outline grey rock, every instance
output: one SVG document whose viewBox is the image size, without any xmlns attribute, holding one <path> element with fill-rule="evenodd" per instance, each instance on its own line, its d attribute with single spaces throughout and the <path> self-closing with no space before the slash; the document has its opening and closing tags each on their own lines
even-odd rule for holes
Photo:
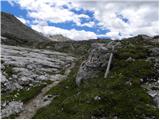
<svg viewBox="0 0 160 120">
<path fill-rule="evenodd" d="M 157 107 L 159 107 L 159 95 L 156 95 L 153 99 L 154 102 Z"/>
<path fill-rule="evenodd" d="M 54 81 L 58 80 L 63 79 L 66 77 L 65 72 L 63 76 L 59 71 L 68 69 L 68 67 L 72 65 L 68 63 L 71 63 L 76 59 L 64 53 L 57 52 L 53 51 L 43 50 L 29 48 L 12 46 L 6 45 L 2 45 L 1 47 L 2 55 L 1 53 L 1 58 L 4 62 L 2 64 L 3 68 L 2 77 L 2 82 L 1 80 L 2 86 L 2 92 L 10 92 L 14 90 L 22 89 L 24 85 L 25 86 L 29 86 L 34 83 L 36 83 L 36 84 L 46 80 L 50 80 Z M 5 69 L 7 69 L 7 66 L 12 66 L 9 68 L 11 72 L 12 70 L 12 74 L 9 78 L 8 75 Z"/>
<path fill-rule="evenodd" d="M 98 101 L 102 99 L 100 98 L 102 97 L 96 96 L 95 95 L 94 100 Z"/>
<path fill-rule="evenodd" d="M 4 103 L 2 104 L 3 108 L 1 110 L 1 114 L 2 118 L 8 117 L 9 116 L 13 114 L 16 114 L 22 111 L 23 109 L 23 103 L 18 101 L 13 101 L 11 102 L 7 103 L 9 104 Z"/>
<path fill-rule="evenodd" d="M 135 61 L 136 60 L 131 57 L 130 57 L 125 60 L 129 62 Z"/>
<path fill-rule="evenodd" d="M 150 90 L 149 92 L 148 90 L 148 94 L 152 97 L 156 97 L 154 96 L 158 95 L 158 91 L 154 90 Z"/>
<path fill-rule="evenodd" d="M 132 84 L 132 82 L 130 81 L 126 81 L 125 84 L 131 86 Z"/>
<path fill-rule="evenodd" d="M 155 48 L 151 48 L 150 51 L 150 55 L 153 56 L 159 56 L 159 48 L 157 47 L 153 47 Z"/>
<path fill-rule="evenodd" d="M 147 92 L 150 97 L 151 95 L 151 99 L 152 98 L 154 103 L 156 107 L 159 107 L 159 85 L 158 81 L 152 82 L 154 81 L 150 82 L 146 82 L 145 84 L 142 84 L 142 87 L 148 90 L 147 91 Z"/>
<path fill-rule="evenodd" d="M 99 72 L 105 69 L 108 63 L 109 58 L 110 54 L 110 52 L 112 52 L 114 51 L 111 51 L 112 45 L 102 44 L 103 43 L 99 44 L 101 43 L 97 44 L 92 44 L 92 49 L 87 60 L 82 62 L 82 63 L 77 74 L 76 79 L 76 84 L 79 86 L 82 80 L 87 80 L 87 79 L 96 77 Z"/>
</svg>

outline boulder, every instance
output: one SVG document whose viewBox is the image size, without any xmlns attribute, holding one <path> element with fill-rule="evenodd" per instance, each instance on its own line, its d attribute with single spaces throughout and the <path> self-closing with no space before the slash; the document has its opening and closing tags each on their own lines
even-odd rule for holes
<svg viewBox="0 0 160 120">
<path fill-rule="evenodd" d="M 111 51 L 112 53 L 111 47 L 112 49 L 112 45 L 110 45 L 99 43 L 94 43 L 96 44 L 92 44 L 92 49 L 87 60 L 83 61 L 81 65 L 80 66 L 79 70 L 76 77 L 76 84 L 79 86 L 82 81 L 83 80 L 87 80 L 87 79 L 96 77 L 98 73 L 102 71 L 103 70 L 105 70 L 108 63 L 109 58 Z"/>
<path fill-rule="evenodd" d="M 135 61 L 136 60 L 131 57 L 130 57 L 125 60 L 129 62 Z"/>
</svg>

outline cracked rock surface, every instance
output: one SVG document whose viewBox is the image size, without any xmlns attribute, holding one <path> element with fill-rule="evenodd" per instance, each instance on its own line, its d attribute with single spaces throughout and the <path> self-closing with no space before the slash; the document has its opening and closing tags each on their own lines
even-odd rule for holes
<svg viewBox="0 0 160 120">
<path fill-rule="evenodd" d="M 5 45 L 1 45 L 1 76 L 2 76 L 1 83 L 2 89 L 1 87 L 2 94 L 5 93 L 10 93 L 27 87 L 28 88 L 38 84 L 41 84 L 41 82 L 49 80 L 54 82 L 53 85 L 57 82 L 62 80 L 66 78 L 68 74 L 68 69 L 71 65 L 75 59 L 75 58 L 64 53 L 57 52 L 53 51 L 49 51 L 41 49 L 33 49 L 21 47 Z M 2 103 L 1 108 L 2 106 L 1 114 L 2 118 L 9 117 L 10 115 L 19 114 L 24 108 L 23 102 L 19 101 L 13 101 L 2 101 Z M 45 101 L 44 105 L 46 105 L 52 100 L 50 99 L 46 101 Z M 43 99 L 43 97 L 39 99 Z"/>
<path fill-rule="evenodd" d="M 63 78 L 63 70 L 65 70 L 71 63 L 74 59 L 73 57 L 69 56 L 66 54 L 44 50 L 32 49 L 19 47 L 4 45 L 2 45 L 2 54 L 1 58 L 2 62 L 2 68 L 1 66 L 2 72 L 2 92 L 7 92 L 22 88 L 22 86 L 27 86 L 32 84 L 33 83 L 42 82 L 40 81 L 49 80 L 54 81 L 60 78 Z"/>
</svg>

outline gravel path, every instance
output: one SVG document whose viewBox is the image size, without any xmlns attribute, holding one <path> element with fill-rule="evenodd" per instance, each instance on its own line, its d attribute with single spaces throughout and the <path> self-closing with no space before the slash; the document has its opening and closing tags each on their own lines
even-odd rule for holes
<svg viewBox="0 0 160 120">
<path fill-rule="evenodd" d="M 38 109 L 44 106 L 44 104 L 46 105 L 48 104 L 45 104 L 45 102 L 43 98 L 44 98 L 44 96 L 47 92 L 48 91 L 53 87 L 59 83 L 61 81 L 56 81 L 51 84 L 42 89 L 41 93 L 36 96 L 35 98 L 31 99 L 28 103 L 24 105 L 24 109 L 19 115 L 16 119 L 27 119 L 32 118 L 34 114 L 35 114 Z M 49 105 L 49 102 L 48 103 Z"/>
</svg>

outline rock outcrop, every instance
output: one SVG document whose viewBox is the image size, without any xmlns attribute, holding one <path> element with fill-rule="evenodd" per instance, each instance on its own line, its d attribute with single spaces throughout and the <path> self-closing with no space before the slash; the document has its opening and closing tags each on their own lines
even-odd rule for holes
<svg viewBox="0 0 160 120">
<path fill-rule="evenodd" d="M 92 45 L 92 49 L 87 60 L 82 63 L 77 74 L 76 81 L 76 85 L 77 83 L 78 87 L 83 80 L 87 80 L 87 79 L 96 77 L 99 72 L 101 72 L 101 71 L 106 69 L 109 59 L 110 53 L 115 51 L 112 51 L 112 45 L 113 47 L 114 43 L 109 44 L 105 44 L 99 43 L 100 44 L 95 43 L 93 44 Z"/>
<path fill-rule="evenodd" d="M 72 66 L 72 64 L 75 59 L 75 58 L 64 53 L 57 52 L 40 49 L 32 49 L 28 48 L 20 47 L 5 45 L 1 45 L 1 53 L 2 51 L 1 58 L 2 63 L 1 66 L 1 72 L 2 70 L 1 77 L 2 75 L 1 84 L 1 92 L 5 94 L 10 93 L 14 91 L 18 91 L 25 88 L 29 89 L 33 86 L 39 85 L 43 82 L 48 80 L 53 81 L 53 86 L 55 81 L 56 82 L 57 82 L 66 78 L 69 73 L 68 69 Z M 2 109 L 1 114 L 2 112 L 2 118 L 7 117 L 14 114 L 17 114 L 23 110 L 23 103 L 24 102 L 8 100 L 10 101 L 2 101 Z M 47 105 L 48 101 L 47 102 L 46 100 L 44 105 Z"/>
<path fill-rule="evenodd" d="M 32 86 L 32 84 L 40 82 L 46 80 L 50 80 L 55 81 L 55 80 L 64 78 L 63 73 L 64 75 L 63 71 L 68 68 L 71 64 L 73 62 L 74 58 L 66 54 L 57 52 L 53 52 L 45 50 L 32 49 L 19 47 L 4 45 L 2 45 L 2 53 L 1 57 L 2 63 L 1 70 L 2 68 L 2 92 L 7 92 L 22 88 L 22 86 Z"/>
</svg>

